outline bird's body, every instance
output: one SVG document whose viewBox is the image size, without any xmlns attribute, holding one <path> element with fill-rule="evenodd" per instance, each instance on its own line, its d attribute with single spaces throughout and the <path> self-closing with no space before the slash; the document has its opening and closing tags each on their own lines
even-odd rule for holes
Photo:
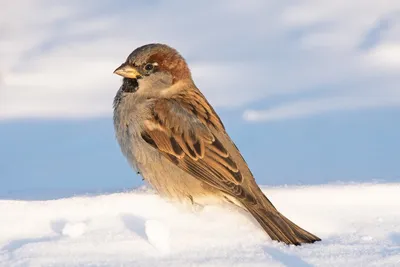
<svg viewBox="0 0 400 267">
<path fill-rule="evenodd" d="M 142 122 L 151 117 L 154 101 L 146 99 L 134 94 L 129 94 L 122 98 L 120 97 L 123 93 L 120 89 L 114 101 L 121 101 L 119 105 L 115 105 L 114 118 L 114 126 L 117 133 L 117 138 L 123 153 L 133 168 L 140 172 L 144 179 L 162 196 L 168 199 L 184 203 L 187 202 L 203 205 L 212 202 L 218 202 L 217 198 L 212 197 L 218 191 L 196 179 L 166 159 L 162 154 L 147 143 L 140 135 L 144 130 L 144 125 Z M 167 174 L 175 174 L 169 176 L 165 178 Z"/>
<path fill-rule="evenodd" d="M 163 197 L 180 202 L 203 205 L 211 203 L 229 202 L 244 208 L 250 212 L 272 239 L 291 244 L 310 243 L 321 239 L 302 229 L 281 215 L 261 191 L 241 154 L 226 132 L 223 124 L 214 110 L 195 85 L 185 61 L 175 50 L 165 45 L 152 44 L 137 48 L 115 72 L 124 77 L 123 83 L 114 100 L 114 124 L 117 138 L 122 150 L 128 161 Z"/>
</svg>

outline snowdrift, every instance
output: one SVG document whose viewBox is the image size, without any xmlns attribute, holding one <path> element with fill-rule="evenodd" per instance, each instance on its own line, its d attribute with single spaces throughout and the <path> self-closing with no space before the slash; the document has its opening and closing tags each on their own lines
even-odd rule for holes
<svg viewBox="0 0 400 267">
<path fill-rule="evenodd" d="M 322 242 L 298 247 L 288 246 L 271 241 L 256 223 L 244 212 L 231 206 L 208 206 L 200 211 L 193 212 L 165 201 L 152 192 L 139 191 L 93 196 L 85 196 L 45 201 L 0 200 L 0 266 L 269 266 L 400 266 L 400 184 L 356 184 L 352 185 L 337 185 L 263 188 L 265 193 L 282 213 L 302 227 L 322 238 Z"/>
</svg>

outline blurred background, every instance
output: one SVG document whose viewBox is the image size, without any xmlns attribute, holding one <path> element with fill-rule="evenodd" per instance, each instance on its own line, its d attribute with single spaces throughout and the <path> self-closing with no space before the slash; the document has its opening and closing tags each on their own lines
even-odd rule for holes
<svg viewBox="0 0 400 267">
<path fill-rule="evenodd" d="M 400 0 L 330 1 L 305 0 L 301 1 L 126 1 L 96 0 L 80 1 L 18 0 L 0 2 L 0 199 L 44 199 L 66 197 L 78 194 L 121 191 L 140 186 L 143 182 L 131 169 L 121 154 L 114 136 L 112 120 L 112 100 L 122 80 L 112 73 L 136 47 L 153 42 L 165 43 L 175 48 L 187 59 L 196 83 L 219 113 L 229 133 L 243 154 L 259 183 L 266 185 L 346 183 L 353 182 L 400 182 Z"/>
</svg>

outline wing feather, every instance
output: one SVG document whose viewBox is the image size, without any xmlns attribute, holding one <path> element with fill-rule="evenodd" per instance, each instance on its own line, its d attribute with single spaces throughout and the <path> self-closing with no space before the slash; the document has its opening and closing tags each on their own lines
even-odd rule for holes
<svg viewBox="0 0 400 267">
<path fill-rule="evenodd" d="M 186 96 L 189 94 L 180 95 L 172 99 L 159 99 L 154 102 L 153 113 L 151 117 L 144 123 L 145 129 L 141 136 L 147 143 L 157 149 L 169 160 L 180 168 L 196 178 L 228 194 L 241 199 L 245 199 L 247 203 L 257 203 L 253 196 L 247 193 L 241 185 L 243 178 L 241 173 L 236 163 L 223 144 L 213 133 L 216 131 L 225 131 L 223 124 L 215 112 L 198 90 L 190 93 L 191 97 Z"/>
</svg>

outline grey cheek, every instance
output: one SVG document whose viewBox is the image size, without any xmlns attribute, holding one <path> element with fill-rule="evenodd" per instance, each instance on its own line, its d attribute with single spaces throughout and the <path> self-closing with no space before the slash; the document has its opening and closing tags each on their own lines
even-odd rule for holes
<svg viewBox="0 0 400 267">
<path fill-rule="evenodd" d="M 160 83 L 161 83 L 166 86 L 171 86 L 172 84 L 172 78 L 168 77 L 164 77 L 164 79 L 160 79 Z"/>
<path fill-rule="evenodd" d="M 159 90 L 164 89 L 172 85 L 172 76 L 164 73 L 155 73 L 151 75 L 144 78 L 140 80 L 138 80 L 139 84 L 139 88 L 142 89 L 146 90 L 147 88 L 151 88 L 151 90 Z"/>
</svg>

